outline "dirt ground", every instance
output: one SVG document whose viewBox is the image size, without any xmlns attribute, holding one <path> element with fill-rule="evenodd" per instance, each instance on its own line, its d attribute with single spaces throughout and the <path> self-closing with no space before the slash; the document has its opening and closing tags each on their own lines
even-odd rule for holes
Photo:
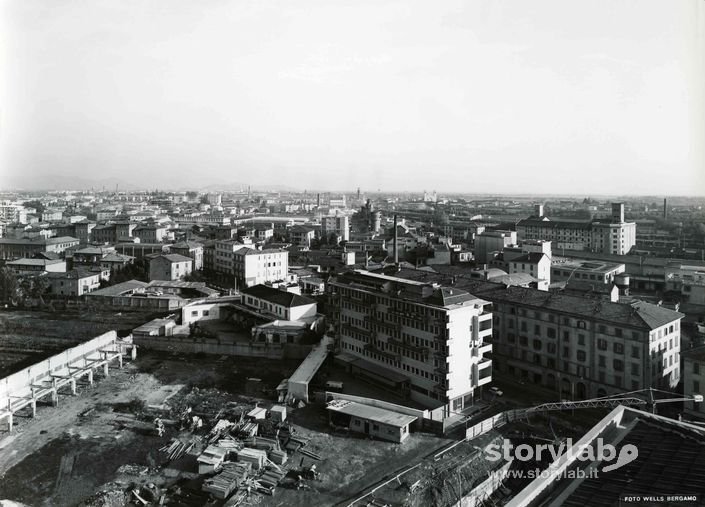
<svg viewBox="0 0 705 507">
<path fill-rule="evenodd" d="M 137 311 L 126 312 L 88 308 L 73 308 L 58 312 L 52 312 L 36 310 L 0 310 L 0 365 L 0 378 L 4 377 L 60 351 L 111 330 L 116 330 L 123 335 L 128 334 L 132 329 L 156 316 L 153 312 Z"/>
<path fill-rule="evenodd" d="M 18 413 L 13 434 L 0 433 L 0 498 L 19 501 L 32 506 L 76 506 L 96 492 L 107 489 L 125 491 L 152 483 L 163 492 L 178 482 L 180 488 L 200 490 L 196 459 L 203 446 L 201 442 L 185 457 L 168 464 L 159 449 L 176 437 L 186 441 L 195 437 L 168 424 L 164 437 L 158 437 L 153 428 L 153 417 L 160 414 L 168 423 L 187 405 L 203 417 L 207 426 L 223 407 L 236 405 L 249 409 L 257 402 L 266 407 L 273 405 L 274 399 L 265 399 L 261 393 L 246 392 L 246 378 L 255 376 L 261 379 L 264 387 L 271 389 L 296 369 L 297 361 L 253 361 L 242 358 L 207 356 L 185 357 L 151 353 L 141 355 L 134 363 L 127 363 L 123 369 L 111 368 L 109 378 L 98 377 L 94 387 L 81 385 L 77 396 L 61 395 L 58 407 L 39 405 L 36 419 Z M 306 449 L 321 455 L 320 462 L 296 453 L 292 454 L 285 468 L 290 469 L 315 463 L 321 473 L 318 480 L 308 481 L 306 490 L 278 488 L 273 496 L 254 495 L 249 501 L 251 505 L 304 507 L 331 505 L 353 498 L 387 474 L 425 456 L 449 442 L 430 434 L 415 433 L 402 445 L 331 432 L 324 406 L 311 404 L 288 412 L 297 436 L 311 439 Z M 129 505 L 129 495 L 110 505 Z"/>
</svg>

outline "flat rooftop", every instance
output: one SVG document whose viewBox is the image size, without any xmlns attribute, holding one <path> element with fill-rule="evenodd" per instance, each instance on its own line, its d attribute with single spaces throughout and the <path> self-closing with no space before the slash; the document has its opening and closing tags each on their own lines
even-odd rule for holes
<svg viewBox="0 0 705 507">
<path fill-rule="evenodd" d="M 328 345 L 331 340 L 324 336 L 319 344 L 314 348 L 312 350 L 289 379 L 289 384 L 294 383 L 299 383 L 308 384 L 318 371 L 329 354 Z"/>
<path fill-rule="evenodd" d="M 607 273 L 620 268 L 626 268 L 623 263 L 612 262 L 594 259 L 586 260 L 566 258 L 567 257 L 553 257 L 551 268 L 559 268 L 571 270 L 579 270 L 584 272 L 603 273 Z"/>
<path fill-rule="evenodd" d="M 401 428 L 408 425 L 417 420 L 417 417 L 404 414 L 356 402 L 345 400 L 332 400 L 327 406 L 328 410 L 373 421 L 378 423 Z"/>
</svg>

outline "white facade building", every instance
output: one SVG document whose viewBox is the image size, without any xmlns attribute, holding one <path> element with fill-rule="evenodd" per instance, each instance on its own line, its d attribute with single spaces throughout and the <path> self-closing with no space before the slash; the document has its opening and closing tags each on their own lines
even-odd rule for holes
<svg viewBox="0 0 705 507">
<path fill-rule="evenodd" d="M 327 285 L 332 299 L 332 314 L 341 355 L 356 360 L 354 366 L 362 374 L 379 384 L 430 407 L 442 407 L 445 417 L 474 405 L 476 389 L 490 382 L 492 377 L 491 359 L 484 357 L 493 348 L 483 340 L 492 335 L 492 315 L 489 309 L 490 303 L 459 289 L 356 270 L 339 276 Z"/>
</svg>

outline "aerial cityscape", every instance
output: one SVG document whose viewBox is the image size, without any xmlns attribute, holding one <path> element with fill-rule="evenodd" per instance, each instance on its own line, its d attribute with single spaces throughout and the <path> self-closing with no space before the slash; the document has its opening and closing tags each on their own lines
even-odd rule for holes
<svg viewBox="0 0 705 507">
<path fill-rule="evenodd" d="M 0 507 L 239 506 L 306 507 L 705 506 L 705 98 L 705 4 L 697 1 L 558 2 L 481 1 L 433 6 L 430 2 L 191 2 L 186 0 L 65 2 L 7 0 L 0 8 L 2 96 L 0 147 Z"/>
</svg>

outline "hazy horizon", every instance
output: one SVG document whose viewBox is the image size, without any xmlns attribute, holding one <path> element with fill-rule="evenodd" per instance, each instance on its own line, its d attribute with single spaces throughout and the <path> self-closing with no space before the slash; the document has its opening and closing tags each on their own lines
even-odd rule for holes
<svg viewBox="0 0 705 507">
<path fill-rule="evenodd" d="M 360 187 L 369 192 L 434 191 L 473 194 L 703 196 L 705 192 L 705 11 L 702 1 L 610 0 L 591 2 L 541 1 L 428 2 L 391 0 L 354 2 L 310 0 L 299 1 L 73 0 L 7 0 L 0 5 L 0 188 L 55 189 L 78 182 L 169 189 L 233 184 L 331 191 Z"/>
</svg>

